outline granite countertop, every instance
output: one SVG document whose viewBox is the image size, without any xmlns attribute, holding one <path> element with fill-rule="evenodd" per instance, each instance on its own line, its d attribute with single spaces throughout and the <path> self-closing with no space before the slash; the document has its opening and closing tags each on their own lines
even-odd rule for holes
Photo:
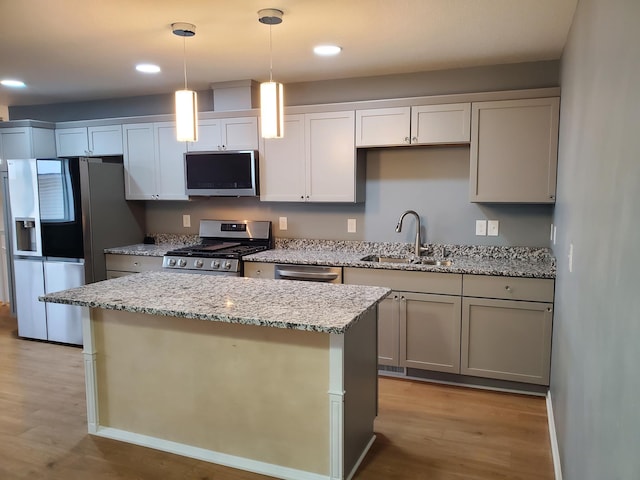
<svg viewBox="0 0 640 480">
<path fill-rule="evenodd" d="M 107 248 L 104 251 L 105 254 L 135 255 L 160 257 L 164 256 L 167 252 L 185 246 L 181 244 L 135 244 L 133 245 L 123 246 L 119 247 Z"/>
<path fill-rule="evenodd" d="M 528 247 L 493 247 L 446 245 L 431 245 L 422 259 L 438 259 L 445 258 L 453 263 L 449 266 L 439 266 L 420 263 L 380 263 L 361 260 L 368 255 L 377 255 L 418 260 L 412 253 L 412 245 L 387 243 L 344 241 L 290 240 L 282 239 L 276 242 L 276 248 L 243 257 L 245 262 L 259 262 L 350 267 L 379 269 L 504 276 L 554 279 L 556 270 L 555 260 L 548 249 Z"/>
<path fill-rule="evenodd" d="M 283 281 L 251 278 L 156 272 L 146 272 L 91 284 L 42 296 L 39 300 L 47 302 L 140 313 L 261 326 L 343 334 L 391 291 L 387 288 L 297 281 Z"/>
</svg>

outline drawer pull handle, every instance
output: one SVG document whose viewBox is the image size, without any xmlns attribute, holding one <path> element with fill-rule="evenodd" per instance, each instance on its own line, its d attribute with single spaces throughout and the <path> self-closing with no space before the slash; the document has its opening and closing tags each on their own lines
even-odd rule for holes
<svg viewBox="0 0 640 480">
<path fill-rule="evenodd" d="M 506 291 L 511 292 L 512 290 L 510 286 L 508 285 L 506 285 L 505 288 Z"/>
</svg>

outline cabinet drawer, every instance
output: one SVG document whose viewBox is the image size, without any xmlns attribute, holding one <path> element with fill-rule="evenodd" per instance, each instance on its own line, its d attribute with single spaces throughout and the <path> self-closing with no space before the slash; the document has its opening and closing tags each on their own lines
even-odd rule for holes
<svg viewBox="0 0 640 480">
<path fill-rule="evenodd" d="M 271 263 L 255 262 L 244 262 L 243 266 L 244 270 L 244 276 L 251 278 L 259 278 L 274 279 L 275 275 L 275 264 Z"/>
<path fill-rule="evenodd" d="M 358 268 L 343 268 L 343 283 L 387 287 L 393 290 L 411 292 L 454 295 L 460 295 L 462 290 L 462 274 L 453 274 L 428 272 L 374 269 Z"/>
<path fill-rule="evenodd" d="M 110 254 L 106 254 L 106 269 L 113 271 L 135 272 L 154 271 L 158 271 L 162 269 L 162 257 L 132 255 Z"/>
<path fill-rule="evenodd" d="M 464 275 L 463 280 L 463 296 L 468 297 L 477 297 L 492 298 L 512 300 L 523 300 L 545 302 L 552 302 L 554 297 L 554 280 L 546 279 L 474 275 Z"/>
</svg>

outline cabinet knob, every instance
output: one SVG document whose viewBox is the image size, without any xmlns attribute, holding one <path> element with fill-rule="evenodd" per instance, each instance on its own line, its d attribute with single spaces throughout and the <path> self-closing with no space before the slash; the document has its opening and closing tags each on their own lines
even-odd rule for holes
<svg viewBox="0 0 640 480">
<path fill-rule="evenodd" d="M 411 140 L 412 142 L 413 143 L 417 143 L 418 139 L 418 138 L 414 136 L 414 138 L 413 136 Z"/>
<path fill-rule="evenodd" d="M 410 143 L 410 139 L 409 137 L 405 137 L 404 139 L 404 143 L 408 144 Z"/>
<path fill-rule="evenodd" d="M 547 307 L 546 311 L 548 312 L 552 312 L 552 307 Z"/>
<path fill-rule="evenodd" d="M 506 285 L 505 288 L 506 291 L 511 292 L 512 290 L 510 286 L 508 285 Z"/>
<path fill-rule="evenodd" d="M 134 266 L 138 266 L 139 265 L 138 262 L 134 262 L 134 264 L 133 262 Z"/>
<path fill-rule="evenodd" d="M 302 199 L 304 199 L 304 196 L 302 195 L 299 197 Z"/>
</svg>

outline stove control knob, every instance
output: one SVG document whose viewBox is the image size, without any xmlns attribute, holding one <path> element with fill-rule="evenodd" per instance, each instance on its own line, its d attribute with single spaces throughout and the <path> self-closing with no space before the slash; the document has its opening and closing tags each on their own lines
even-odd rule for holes
<svg viewBox="0 0 640 480">
<path fill-rule="evenodd" d="M 172 267 L 176 265 L 176 260 L 172 258 L 168 259 L 168 264 L 171 268 Z"/>
<path fill-rule="evenodd" d="M 198 259 L 199 260 L 195 260 L 194 265 L 197 268 L 202 268 L 203 266 L 203 261 Z"/>
<path fill-rule="evenodd" d="M 220 266 L 220 262 L 217 260 L 213 260 L 211 263 L 211 267 L 215 269 L 218 269 Z"/>
<path fill-rule="evenodd" d="M 178 266 L 181 267 L 185 267 L 187 264 L 186 260 L 182 259 L 179 259 L 178 262 Z"/>
<path fill-rule="evenodd" d="M 223 266 L 224 269 L 229 270 L 230 270 L 231 266 L 231 263 L 228 261 L 226 261 Z"/>
</svg>

